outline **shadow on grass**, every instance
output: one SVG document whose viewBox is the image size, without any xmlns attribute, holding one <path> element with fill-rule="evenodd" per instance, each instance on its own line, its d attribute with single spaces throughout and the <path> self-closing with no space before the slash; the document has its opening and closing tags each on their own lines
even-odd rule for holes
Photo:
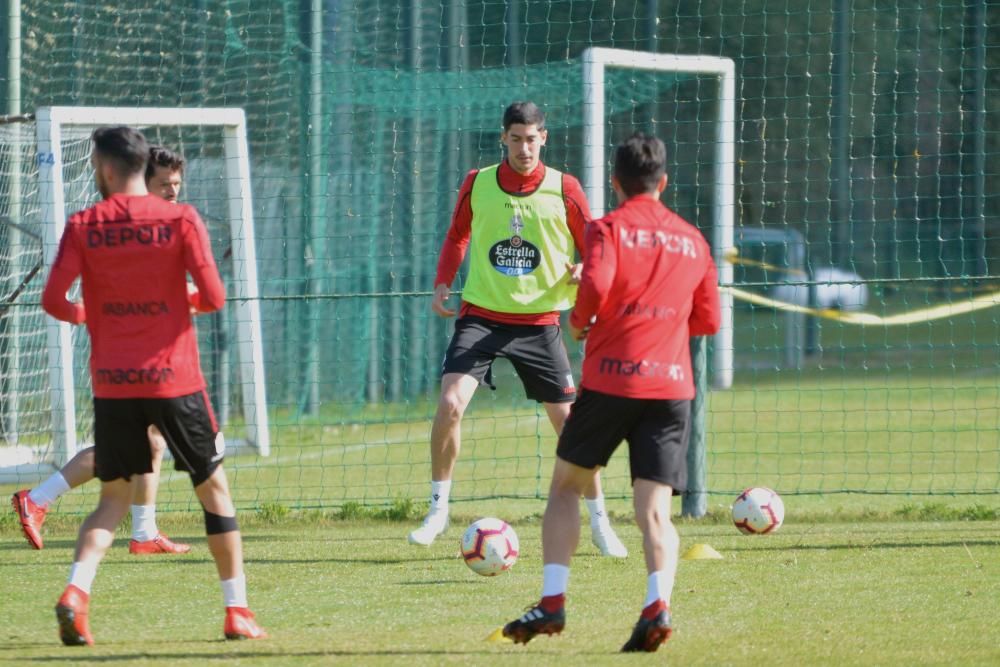
<svg viewBox="0 0 1000 667">
<path fill-rule="evenodd" d="M 881 541 L 876 539 L 869 541 L 860 541 L 852 543 L 802 544 L 779 544 L 764 546 L 743 548 L 737 547 L 726 550 L 733 552 L 747 553 L 771 551 L 820 550 L 859 550 L 880 549 L 954 547 L 986 546 L 995 547 L 1000 546 L 1000 539 L 978 539 L 934 542 L 930 541 Z"/>
<path fill-rule="evenodd" d="M 451 555 L 427 556 L 423 557 L 375 558 L 339 558 L 335 557 L 323 558 L 263 558 L 245 557 L 245 564 L 322 564 L 327 563 L 380 565 L 389 564 L 425 563 L 456 560 L 460 558 L 457 552 Z M 133 557 L 118 559 L 115 551 L 109 552 L 109 557 L 102 562 L 102 568 L 122 566 L 129 566 L 135 563 L 140 563 L 144 566 L 203 566 L 214 562 L 205 547 L 197 553 L 164 557 Z M 25 545 L 13 544 L 0 544 L 0 551 L 35 551 Z M 75 542 L 61 541 L 45 545 L 47 550 L 55 550 L 61 548 L 71 549 L 75 547 Z M 24 566 L 23 562 L 0 559 L 0 568 L 15 568 Z"/>
<path fill-rule="evenodd" d="M 387 564 L 405 564 L 427 562 L 450 561 L 457 560 L 458 556 L 440 556 L 438 557 L 412 558 L 386 558 L 382 559 L 372 558 L 333 558 L 311 559 L 249 558 L 245 559 L 246 564 L 318 564 L 328 563 L 380 565 Z"/>
<path fill-rule="evenodd" d="M 276 659 L 284 663 L 291 659 L 327 657 L 356 658 L 386 656 L 397 656 L 401 658 L 423 656 L 475 656 L 480 659 L 488 653 L 481 650 L 419 649 L 327 650 L 301 651 L 278 649 L 272 652 L 262 651 L 237 651 L 222 653 L 200 652 L 161 652 L 149 651 L 107 655 L 93 655 L 94 649 L 67 647 L 68 654 L 18 658 L 18 664 L 53 662 L 78 662 L 82 660 L 94 663 L 163 660 L 167 661 L 186 660 L 214 661 L 251 660 L 256 659 L 265 660 L 272 665 Z M 611 654 L 592 651 L 582 651 L 576 655 L 607 656 Z M 534 650 L 532 655 L 557 655 L 556 651 Z M 41 648 L 36 644 L 25 644 L 20 648 Z"/>
</svg>

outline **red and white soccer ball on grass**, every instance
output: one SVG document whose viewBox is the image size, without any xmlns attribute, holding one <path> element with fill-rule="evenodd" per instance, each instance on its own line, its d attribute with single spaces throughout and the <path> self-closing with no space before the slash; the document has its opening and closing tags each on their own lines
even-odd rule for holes
<svg viewBox="0 0 1000 667">
<path fill-rule="evenodd" d="M 505 522 L 496 518 L 482 518 L 471 524 L 462 536 L 461 549 L 464 561 L 472 571 L 484 576 L 495 576 L 510 569 L 516 561 L 519 553 L 519 540 L 514 530 Z"/>
<path fill-rule="evenodd" d="M 784 519 L 784 508 L 783 501 L 777 493 L 767 487 L 751 487 L 743 491 L 737 498 L 731 508 L 732 518 L 735 526 L 742 532 L 746 534 L 765 534 L 774 532 L 781 526 Z"/>
</svg>

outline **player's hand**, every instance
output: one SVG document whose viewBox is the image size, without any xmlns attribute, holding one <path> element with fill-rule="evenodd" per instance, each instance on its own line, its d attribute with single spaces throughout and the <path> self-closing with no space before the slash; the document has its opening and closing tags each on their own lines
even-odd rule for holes
<svg viewBox="0 0 1000 667">
<path fill-rule="evenodd" d="M 189 312 L 191 316 L 198 314 L 197 304 L 199 303 L 200 297 L 200 293 L 198 287 L 192 282 L 189 281 L 186 283 L 189 308 Z"/>
<path fill-rule="evenodd" d="M 569 277 L 568 284 L 575 285 L 580 283 L 582 277 L 583 263 L 577 263 L 575 264 L 567 262 L 565 265 Z"/>
<path fill-rule="evenodd" d="M 573 325 L 571 319 L 567 324 L 569 333 L 574 340 L 581 341 L 586 339 L 592 326 L 596 320 L 596 317 L 592 317 L 589 323 L 585 326 L 581 328 Z"/>
<path fill-rule="evenodd" d="M 445 318 L 456 316 L 455 310 L 445 307 L 445 301 L 450 297 L 450 289 L 448 285 L 442 284 L 438 284 L 435 288 L 431 306 L 433 311 L 438 315 Z"/>
</svg>

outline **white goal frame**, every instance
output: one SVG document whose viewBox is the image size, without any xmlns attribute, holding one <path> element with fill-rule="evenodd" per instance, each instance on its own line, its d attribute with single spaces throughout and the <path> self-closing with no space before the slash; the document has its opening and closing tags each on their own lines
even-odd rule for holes
<svg viewBox="0 0 1000 667">
<path fill-rule="evenodd" d="M 584 161 L 583 186 L 595 219 L 605 214 L 606 163 L 605 114 L 605 69 L 609 67 L 679 73 L 710 75 L 718 77 L 719 85 L 715 155 L 715 184 L 712 244 L 721 288 L 721 327 L 715 338 L 712 384 L 717 388 L 730 388 L 733 380 L 733 296 L 725 287 L 733 283 L 733 265 L 727 260 L 734 247 L 735 155 L 735 65 L 732 59 L 719 57 L 665 54 L 596 47 L 587 49 L 582 53 L 584 110 Z"/>
<path fill-rule="evenodd" d="M 44 230 L 43 247 L 45 265 L 51 268 L 66 223 L 62 151 L 63 127 L 77 125 L 91 126 L 126 125 L 136 127 L 163 126 L 218 126 L 222 127 L 227 203 L 234 270 L 231 299 L 234 303 L 245 420 L 248 438 L 262 456 L 270 454 L 269 424 L 266 403 L 261 324 L 248 147 L 245 114 L 241 108 L 126 108 L 104 107 L 45 107 L 35 110 L 40 212 Z M 74 456 L 78 448 L 73 370 L 73 350 L 70 325 L 48 317 L 47 329 L 53 438 L 57 459 L 64 463 Z"/>
</svg>

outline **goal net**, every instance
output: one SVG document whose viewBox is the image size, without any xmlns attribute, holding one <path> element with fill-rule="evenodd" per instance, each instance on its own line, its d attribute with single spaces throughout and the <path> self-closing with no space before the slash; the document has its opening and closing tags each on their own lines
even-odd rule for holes
<svg viewBox="0 0 1000 667">
<path fill-rule="evenodd" d="M 71 327 L 44 315 L 38 305 L 48 266 L 52 263 L 67 216 L 98 201 L 90 161 L 92 130 L 101 125 L 129 125 L 142 129 L 151 143 L 164 145 L 186 156 L 182 201 L 194 205 L 205 220 L 228 295 L 224 310 L 196 319 L 203 366 L 212 400 L 230 445 L 248 443 L 267 456 L 269 444 L 248 153 L 243 112 L 238 109 L 209 109 L 50 107 L 0 126 L 1 182 L 9 184 L 0 201 L 0 229 L 3 296 L 0 326 L 0 358 L 3 362 L 2 435 L 0 442 L 0 474 L 23 483 L 47 474 L 93 442 L 88 337 L 83 327 Z"/>
</svg>

